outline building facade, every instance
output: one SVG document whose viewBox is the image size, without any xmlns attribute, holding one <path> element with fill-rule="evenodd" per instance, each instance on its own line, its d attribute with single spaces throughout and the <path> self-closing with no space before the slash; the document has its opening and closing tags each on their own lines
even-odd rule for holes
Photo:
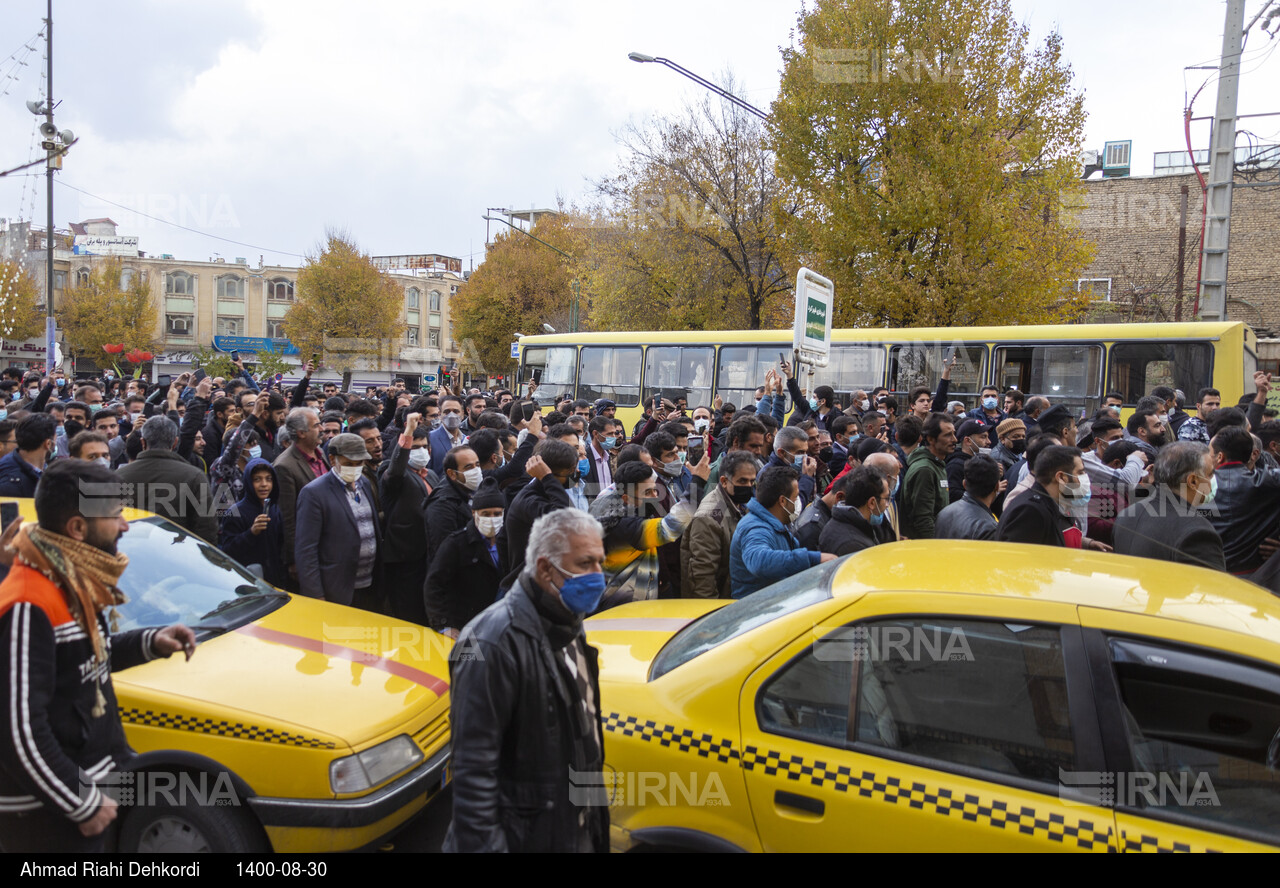
<svg viewBox="0 0 1280 888">
<path fill-rule="evenodd" d="M 1086 200 L 1077 217 L 1080 228 L 1096 246 L 1096 257 L 1077 283 L 1077 288 L 1091 290 L 1094 296 L 1093 320 L 1195 320 L 1203 204 L 1201 187 L 1194 172 L 1178 174 L 1088 180 Z M 1226 313 L 1228 319 L 1247 322 L 1264 337 L 1280 332 L 1280 252 L 1275 245 L 1280 226 L 1280 170 L 1271 169 L 1262 181 L 1256 176 L 1238 172 L 1233 192 Z M 1181 270 L 1182 290 L 1178 291 L 1178 261 L 1183 189 L 1187 189 L 1185 245 Z"/>
<path fill-rule="evenodd" d="M 249 362 L 258 351 L 271 350 L 298 367 L 304 359 L 287 337 L 283 320 L 297 297 L 298 267 L 247 264 L 248 259 L 193 261 L 167 256 L 146 256 L 128 248 L 128 239 L 117 236 L 110 219 L 73 224 L 68 234 L 56 233 L 54 295 L 55 316 L 65 287 L 87 281 L 97 265 L 116 259 L 122 263 L 122 286 L 139 276 L 148 284 L 159 319 L 152 336 L 160 344 L 152 368 L 153 377 L 190 369 L 192 353 L 200 349 L 239 350 Z M 456 366 L 460 351 L 452 336 L 451 299 L 466 282 L 458 271 L 442 270 L 439 262 L 425 267 L 393 268 L 384 261 L 385 272 L 403 292 L 403 319 L 408 325 L 403 341 L 388 346 L 379 357 L 357 362 L 352 385 L 385 384 L 399 376 L 413 388 L 437 384 L 441 369 Z M 27 240 L 24 262 L 38 279 L 41 294 L 45 287 L 44 232 L 10 229 L 10 235 Z M 340 373 L 323 367 L 316 379 L 340 378 Z M 0 244 L 0 255 L 13 252 L 11 244 Z"/>
</svg>

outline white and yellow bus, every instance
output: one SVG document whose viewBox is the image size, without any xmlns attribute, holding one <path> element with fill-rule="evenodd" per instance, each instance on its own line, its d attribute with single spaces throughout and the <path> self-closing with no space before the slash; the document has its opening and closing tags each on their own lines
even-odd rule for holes
<svg viewBox="0 0 1280 888">
<path fill-rule="evenodd" d="M 953 398 L 973 408 L 984 384 L 1044 395 L 1078 413 L 1095 411 L 1108 391 L 1120 392 L 1128 409 L 1158 384 L 1183 390 L 1190 410 L 1201 387 L 1219 388 L 1225 406 L 1252 390 L 1252 376 L 1257 367 L 1257 338 L 1245 323 L 1228 323 L 1096 324 L 989 327 L 833 330 L 829 366 L 801 373 L 802 388 L 826 384 L 832 386 L 841 405 L 848 405 L 852 392 L 884 386 L 899 397 L 920 384 L 936 389 L 943 361 L 954 347 L 958 360 L 949 389 Z M 783 353 L 791 360 L 791 330 L 555 334 L 524 337 L 519 344 L 520 382 L 538 379 L 537 400 L 546 407 L 563 395 L 589 400 L 610 398 L 629 429 L 640 416 L 642 399 L 685 396 L 689 407 L 711 404 L 715 395 L 740 407 L 754 403 L 754 392 Z"/>
</svg>

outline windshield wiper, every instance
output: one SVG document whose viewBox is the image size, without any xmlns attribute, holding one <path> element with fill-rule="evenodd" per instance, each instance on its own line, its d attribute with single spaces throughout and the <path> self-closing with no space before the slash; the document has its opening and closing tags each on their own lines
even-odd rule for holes
<svg viewBox="0 0 1280 888">
<path fill-rule="evenodd" d="M 211 611 L 201 617 L 198 625 L 203 623 L 210 618 L 244 604 L 273 599 L 288 599 L 288 594 L 274 590 L 258 592 L 237 597 L 223 601 Z"/>
</svg>

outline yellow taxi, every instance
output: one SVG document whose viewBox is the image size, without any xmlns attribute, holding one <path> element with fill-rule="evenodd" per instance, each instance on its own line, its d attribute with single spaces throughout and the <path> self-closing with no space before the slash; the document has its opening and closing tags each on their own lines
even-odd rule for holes
<svg viewBox="0 0 1280 888">
<path fill-rule="evenodd" d="M 1257 586 L 1208 570 L 1142 559 L 1013 544 L 930 541 L 882 545 L 799 574 L 739 601 L 650 601 L 621 606 L 587 620 L 588 640 L 599 649 L 605 768 L 614 850 L 803 851 L 1274 851 L 1280 844 L 1280 601 Z"/>
<path fill-rule="evenodd" d="M 129 527 L 118 546 L 131 560 L 119 584 L 129 601 L 119 609 L 118 631 L 181 622 L 193 627 L 200 643 L 189 663 L 180 656 L 155 660 L 112 675 L 128 742 L 140 754 L 125 773 L 110 774 L 98 785 L 122 802 L 115 836 L 119 850 L 146 852 L 243 851 L 319 852 L 359 849 L 386 836 L 423 808 L 446 785 L 449 750 L 448 655 L 453 642 L 429 630 L 363 611 L 283 592 L 269 585 L 206 541 L 151 513 L 125 509 Z M 19 501 L 23 520 L 35 520 L 31 500 Z"/>
</svg>

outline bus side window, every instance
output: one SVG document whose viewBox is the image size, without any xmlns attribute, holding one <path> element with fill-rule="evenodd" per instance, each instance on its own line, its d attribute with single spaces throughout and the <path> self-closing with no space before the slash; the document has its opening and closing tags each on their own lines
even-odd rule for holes
<svg viewBox="0 0 1280 888">
<path fill-rule="evenodd" d="M 1140 398 L 1150 393 L 1155 386 L 1163 385 L 1182 390 L 1192 402 L 1201 388 L 1213 386 L 1213 348 L 1209 342 L 1150 342 L 1132 343 L 1120 342 L 1111 346 L 1107 389 L 1122 393 L 1125 407 L 1133 407 Z"/>
</svg>

